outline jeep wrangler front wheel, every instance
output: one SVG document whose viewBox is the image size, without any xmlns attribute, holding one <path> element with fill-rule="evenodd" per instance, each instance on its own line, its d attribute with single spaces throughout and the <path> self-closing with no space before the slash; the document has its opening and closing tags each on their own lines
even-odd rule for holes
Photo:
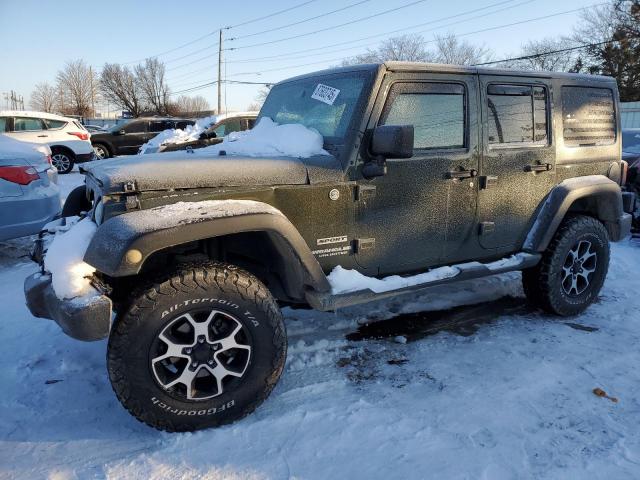
<svg viewBox="0 0 640 480">
<path fill-rule="evenodd" d="M 596 219 L 588 216 L 579 215 L 570 217 L 562 223 L 537 266 L 523 271 L 522 276 L 524 292 L 532 304 L 554 314 L 566 316 L 579 314 L 595 301 L 603 285 L 608 269 L 610 253 L 608 234 L 603 224 Z"/>
<path fill-rule="evenodd" d="M 264 285 L 252 275 L 231 265 L 208 263 L 195 266 L 181 267 L 158 283 L 149 283 L 136 294 L 126 312 L 117 319 L 110 335 L 108 349 L 108 367 L 111 383 L 118 398 L 127 410 L 142 422 L 159 429 L 169 431 L 190 431 L 230 423 L 250 413 L 268 396 L 280 377 L 286 357 L 286 335 L 281 313 L 274 299 Z"/>
</svg>

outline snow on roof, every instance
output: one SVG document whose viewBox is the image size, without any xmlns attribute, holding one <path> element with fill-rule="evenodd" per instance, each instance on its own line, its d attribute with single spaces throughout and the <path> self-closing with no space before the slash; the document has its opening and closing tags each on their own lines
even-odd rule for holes
<svg viewBox="0 0 640 480">
<path fill-rule="evenodd" d="M 42 118 L 54 120 L 72 121 L 75 119 L 51 113 L 35 111 L 19 111 L 5 110 L 0 112 L 0 116 L 14 116 L 27 117 Z"/>
</svg>

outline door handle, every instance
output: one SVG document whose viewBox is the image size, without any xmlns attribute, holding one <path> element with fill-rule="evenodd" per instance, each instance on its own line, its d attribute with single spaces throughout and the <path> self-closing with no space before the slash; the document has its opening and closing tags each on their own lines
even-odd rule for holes
<svg viewBox="0 0 640 480">
<path fill-rule="evenodd" d="M 37 137 L 39 138 L 48 137 L 48 135 L 38 135 Z"/>
<path fill-rule="evenodd" d="M 478 174 L 477 170 L 473 169 L 469 170 L 460 169 L 462 170 L 452 170 L 448 172 L 447 173 L 447 178 L 450 179 L 463 179 L 476 177 Z"/>
<path fill-rule="evenodd" d="M 542 164 L 528 165 L 524 167 L 524 171 L 527 172 L 541 172 L 548 171 L 552 170 L 553 166 L 551 164 L 545 163 L 547 164 Z"/>
</svg>

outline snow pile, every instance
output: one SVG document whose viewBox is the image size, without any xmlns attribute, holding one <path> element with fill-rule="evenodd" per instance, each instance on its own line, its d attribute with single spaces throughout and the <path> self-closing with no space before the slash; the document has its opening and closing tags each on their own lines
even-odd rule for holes
<svg viewBox="0 0 640 480">
<path fill-rule="evenodd" d="M 267 117 L 263 117 L 253 129 L 242 132 L 233 132 L 224 138 L 222 143 L 201 149 L 200 152 L 210 154 L 217 154 L 221 151 L 225 151 L 229 155 L 240 155 L 274 157 L 282 156 L 306 158 L 315 155 L 329 155 L 323 148 L 323 137 L 317 130 L 308 128 L 300 124 L 284 124 L 280 125 Z"/>
<path fill-rule="evenodd" d="M 344 269 L 343 267 L 337 265 L 327 277 L 332 288 L 333 294 L 338 294 L 368 289 L 376 293 L 380 293 L 425 283 L 453 277 L 461 272 L 458 268 L 447 266 L 436 268 L 424 273 L 408 277 L 403 277 L 396 275 L 391 276 L 380 279 L 366 276 L 355 270 Z"/>
<path fill-rule="evenodd" d="M 156 149 L 162 145 L 183 143 L 198 140 L 201 133 L 225 117 L 224 115 L 214 115 L 197 120 L 194 125 L 189 125 L 184 129 L 168 129 L 163 131 L 141 146 L 139 151 L 142 153 L 148 148 L 152 148 Z"/>
<path fill-rule="evenodd" d="M 90 296 L 96 292 L 91 285 L 88 278 L 95 272 L 95 268 L 84 262 L 83 258 L 87 248 L 97 228 L 95 224 L 88 218 L 78 221 L 76 217 L 74 224 L 65 232 L 58 231 L 48 249 L 44 260 L 45 268 L 52 276 L 52 285 L 57 297 L 61 299 L 69 299 L 81 296 Z"/>
</svg>

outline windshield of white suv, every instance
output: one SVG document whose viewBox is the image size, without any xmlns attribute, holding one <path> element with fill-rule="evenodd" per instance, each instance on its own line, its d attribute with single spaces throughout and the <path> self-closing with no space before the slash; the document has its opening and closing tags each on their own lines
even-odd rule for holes
<svg viewBox="0 0 640 480">
<path fill-rule="evenodd" d="M 640 153 L 640 130 L 634 131 L 622 131 L 622 149 L 624 152 L 635 153 Z"/>
<path fill-rule="evenodd" d="M 274 86 L 270 92 L 260 112 L 258 119 L 268 117 L 279 124 L 289 124 L 296 123 L 318 130 L 327 142 L 336 143 L 340 142 L 344 137 L 371 76 L 369 72 L 347 72 L 349 73 L 314 77 L 288 82 Z"/>
</svg>

